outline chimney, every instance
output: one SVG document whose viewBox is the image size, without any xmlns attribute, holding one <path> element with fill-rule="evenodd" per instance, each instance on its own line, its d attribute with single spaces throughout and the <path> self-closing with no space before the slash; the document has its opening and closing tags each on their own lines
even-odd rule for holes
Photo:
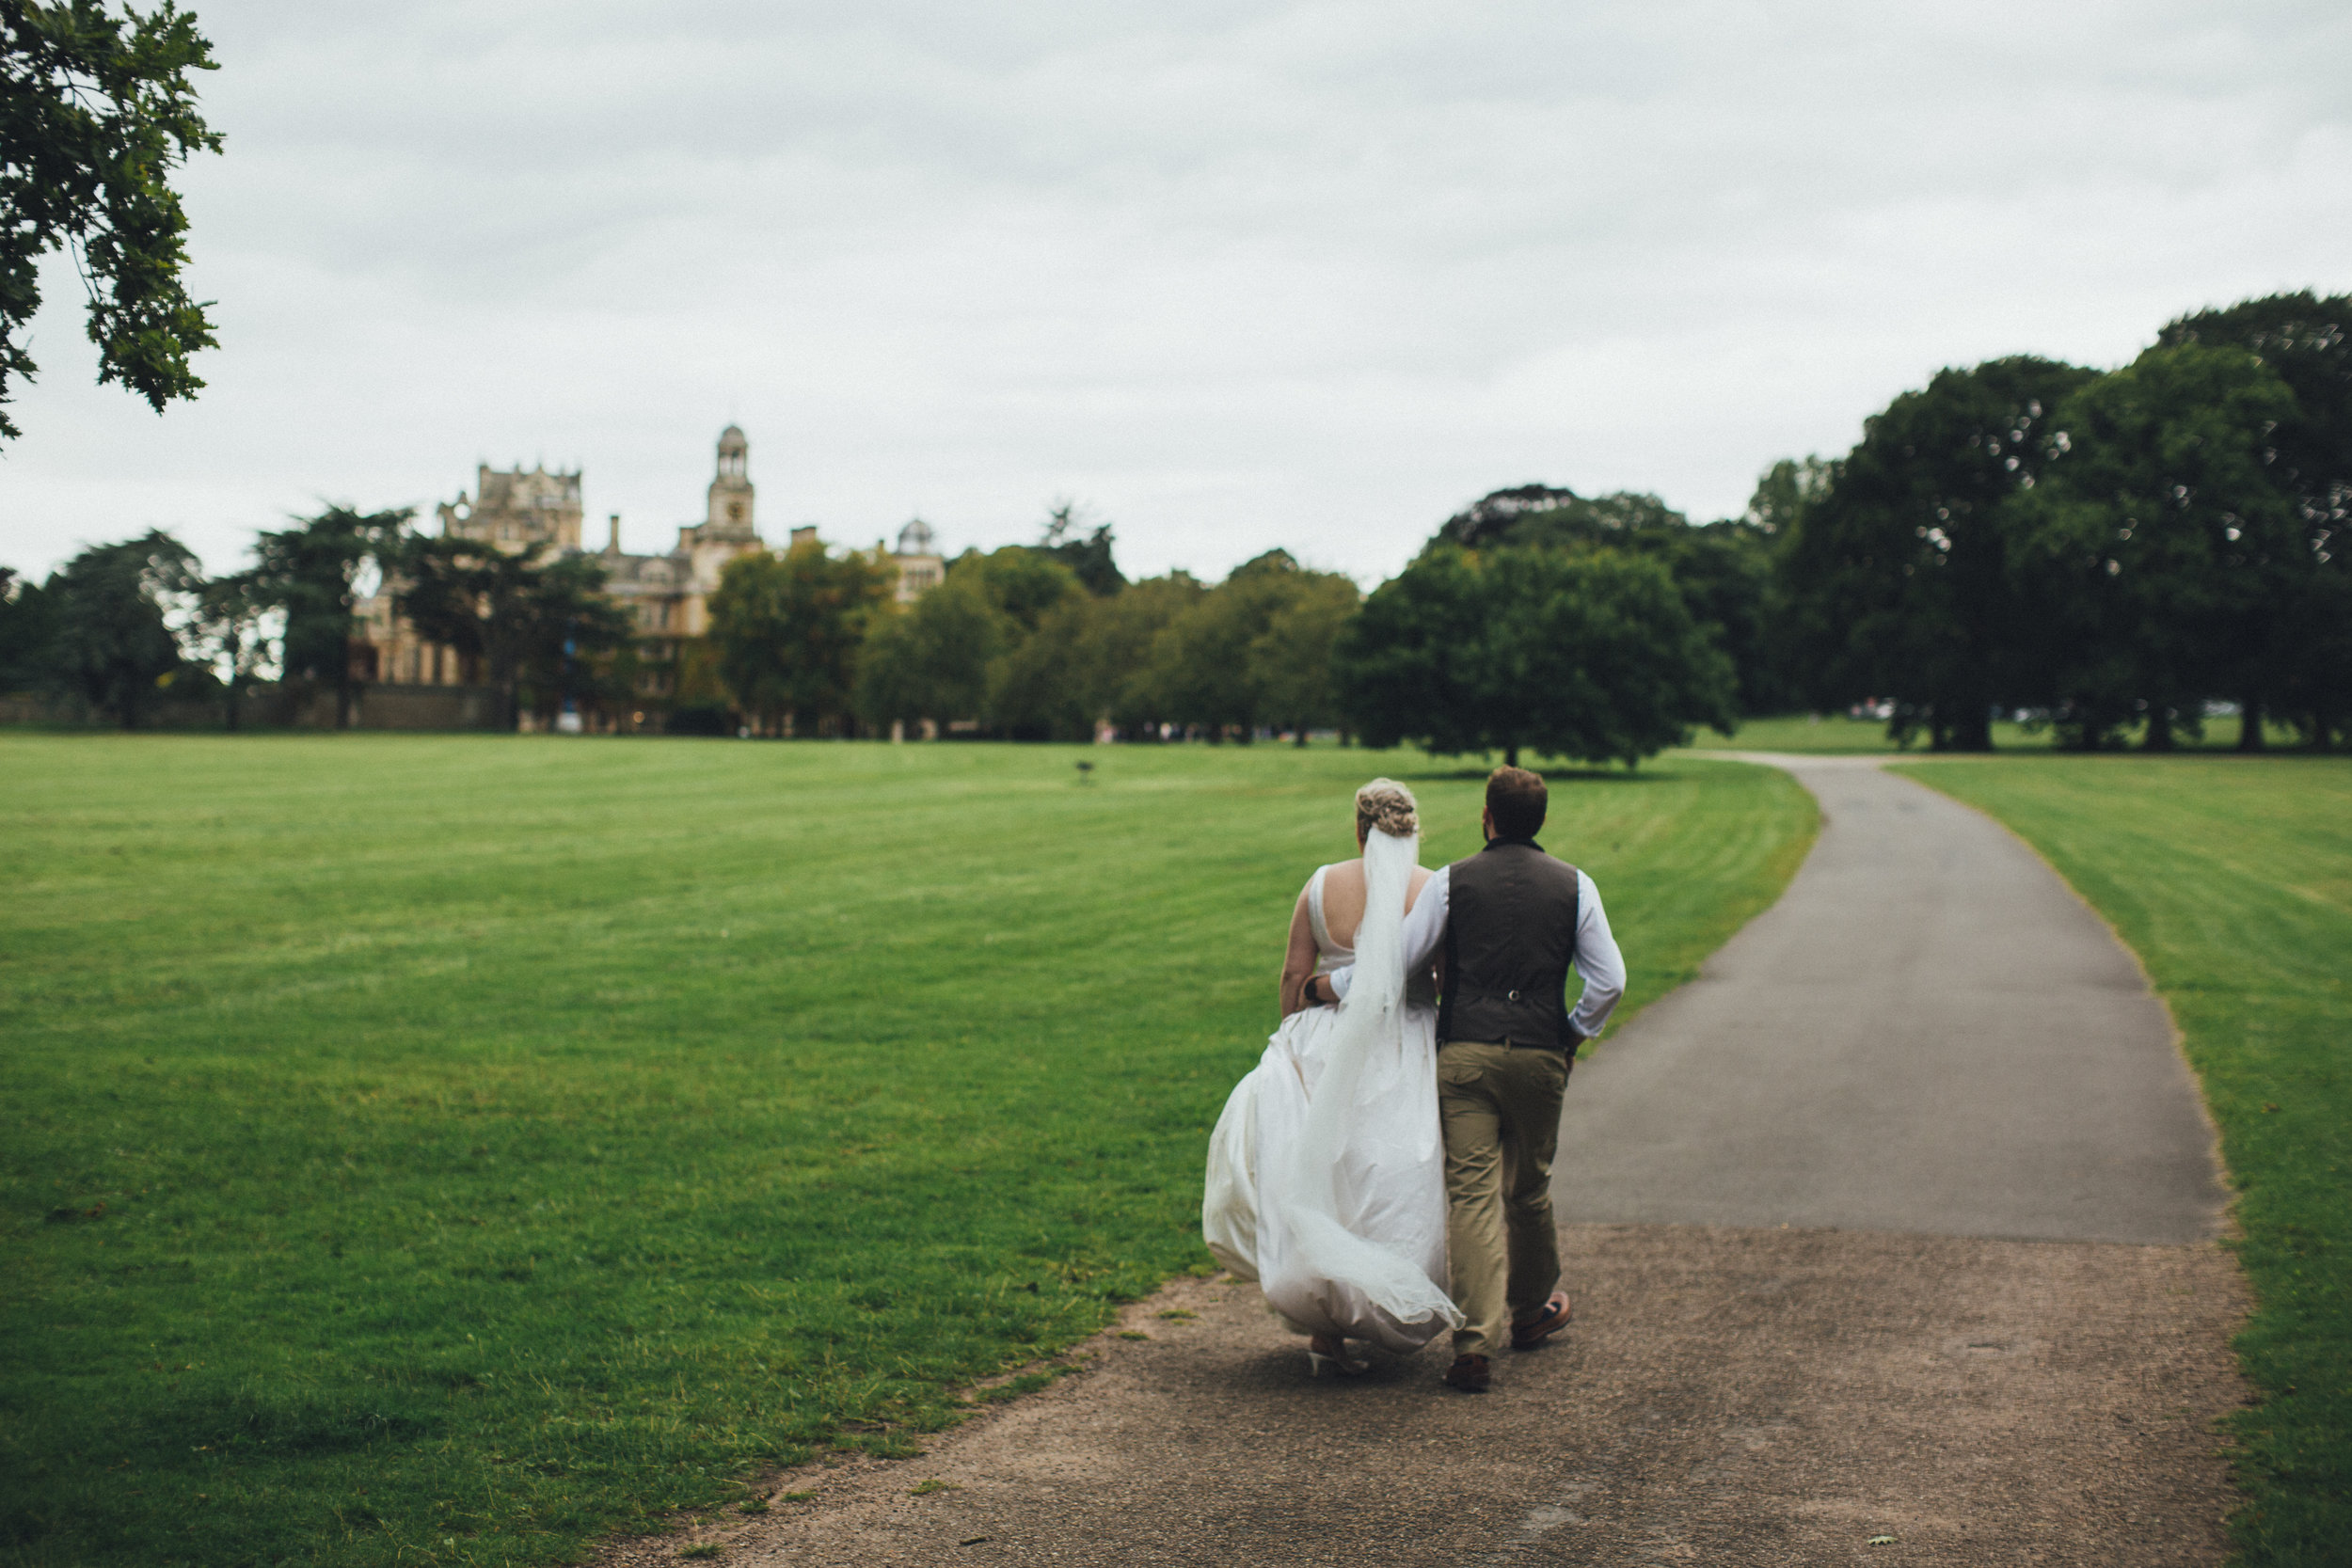
<svg viewBox="0 0 2352 1568">
<path fill-rule="evenodd" d="M 804 545 L 814 546 L 818 544 L 818 531 L 815 525 L 807 525 L 791 529 L 789 536 L 789 548 L 798 548 Z"/>
<path fill-rule="evenodd" d="M 620 537 L 620 530 L 621 518 L 619 514 L 612 514 L 610 517 L 610 534 L 606 553 L 615 555 L 621 553 Z"/>
</svg>

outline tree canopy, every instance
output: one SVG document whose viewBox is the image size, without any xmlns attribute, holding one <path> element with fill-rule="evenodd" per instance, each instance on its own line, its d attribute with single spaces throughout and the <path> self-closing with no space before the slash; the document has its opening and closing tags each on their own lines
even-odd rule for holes
<svg viewBox="0 0 2352 1568">
<path fill-rule="evenodd" d="M 1089 739 L 1104 722 L 1138 736 L 1167 726 L 1219 739 L 1283 728 L 1297 736 L 1342 721 L 1330 676 L 1330 650 L 1360 597 L 1351 579 L 1301 567 L 1286 551 L 1266 551 L 1212 588 L 1179 571 L 1098 594 L 1057 556 L 1035 546 L 1009 546 L 987 554 L 969 552 L 951 565 L 944 584 L 900 613 L 877 620 L 861 652 L 857 710 L 875 725 L 924 719 L 1015 738 Z"/>
<path fill-rule="evenodd" d="M 22 339 L 40 302 L 40 258 L 60 248 L 72 250 L 88 291 L 87 333 L 99 351 L 99 382 L 121 384 L 159 411 L 171 399 L 192 398 L 204 385 L 189 366 L 195 352 L 215 346 L 212 321 L 184 287 L 186 216 L 169 176 L 196 151 L 218 151 L 222 142 L 199 113 L 191 73 L 217 68 L 193 17 L 167 0 L 156 10 L 113 15 L 100 0 L 0 0 L 0 440 L 21 434 L 5 413 L 12 382 L 31 379 L 39 371 Z"/>
<path fill-rule="evenodd" d="M 1728 731 L 1735 722 L 1735 681 L 1729 659 L 1694 617 L 1661 562 L 1623 551 L 1512 544 L 1471 551 L 1441 537 L 1398 577 L 1375 590 L 1339 643 L 1337 665 L 1342 699 L 1368 745 L 1388 746 L 1411 740 L 1440 755 L 1500 751 L 1516 765 L 1521 751 L 1589 762 L 1628 764 L 1686 740 L 1697 724 Z"/>
<path fill-rule="evenodd" d="M 55 598 L 41 585 L 21 577 L 13 568 L 0 567 L 0 695 L 36 690 L 45 684 L 49 672 L 48 657 L 54 635 Z"/>
<path fill-rule="evenodd" d="M 708 603 L 712 637 L 723 679 L 740 705 L 765 727 L 810 735 L 826 733 L 850 714 L 857 652 L 871 619 L 885 612 L 892 581 L 888 570 L 866 553 L 834 554 L 811 540 L 779 556 L 754 552 L 728 562 Z"/>
<path fill-rule="evenodd" d="M 1490 494 L 1440 527 L 1437 539 L 1472 549 L 1506 545 L 1533 548 L 1613 550 L 1655 560 L 1666 568 L 1691 612 L 1733 662 L 1740 712 L 1778 712 L 1792 700 L 1768 628 L 1775 524 L 1749 516 L 1697 525 L 1653 495 L 1625 492 L 1587 499 L 1566 488 L 1530 484 Z"/>
<path fill-rule="evenodd" d="M 51 684 L 131 730 L 155 705 L 163 690 L 188 667 L 174 623 L 202 581 L 196 557 L 167 532 L 153 530 L 135 540 L 84 549 L 49 581 L 43 594 L 48 637 L 40 660 Z"/>
<path fill-rule="evenodd" d="M 596 657 L 623 645 L 633 628 L 627 613 L 601 594 L 606 574 L 591 556 L 572 555 L 544 561 L 544 541 L 509 553 L 487 542 L 448 536 L 410 541 L 399 557 L 395 605 L 422 637 L 452 649 L 500 694 L 503 728 L 516 728 L 526 706 L 548 712 L 566 699 L 602 695 Z"/>
<path fill-rule="evenodd" d="M 334 686 L 344 721 L 368 669 L 357 642 L 358 588 L 381 567 L 408 620 L 506 695 L 505 712 L 641 693 L 678 729 L 837 734 L 930 721 L 957 735 L 1079 740 L 1100 733 L 1233 740 L 1334 730 L 1375 742 L 1633 763 L 1701 726 L 1778 710 L 1877 705 L 1896 736 L 1947 749 L 1988 747 L 1996 712 L 2056 727 L 2061 745 L 2169 747 L 2233 710 L 2249 749 L 2283 724 L 2322 749 L 2352 737 L 2352 298 L 2301 292 L 2180 316 L 2133 362 L 2108 373 L 2025 355 L 1944 370 L 1870 416 L 1850 452 L 1771 464 L 1740 515 L 1697 524 L 1653 495 L 1524 484 L 1492 492 L 1443 522 L 1418 560 L 1366 599 L 1353 580 L 1270 548 L 1211 585 L 1178 570 L 1132 583 L 1117 564 L 1112 529 L 1057 502 L 1035 543 L 960 555 L 936 588 L 902 608 L 882 549 L 836 554 L 814 543 L 737 559 L 708 600 L 710 635 L 679 626 L 632 642 L 594 559 L 409 536 L 407 514 L 336 507 L 261 536 L 252 568 L 209 583 L 163 533 L 88 553 L 38 586 L 0 571 L 0 683 L 56 691 L 135 723 L 160 680 L 180 694 L 225 679 L 230 718 L 279 634 L 288 679 Z M 42 27 L 83 14 L 70 6 L 40 11 Z"/>
<path fill-rule="evenodd" d="M 1836 467 L 1834 481 L 1785 537 L 1782 558 L 1789 616 L 1786 633 L 1804 697 L 1820 707 L 1871 697 L 1893 699 L 1898 736 L 1927 730 L 1936 749 L 1988 750 L 1994 706 L 2036 700 L 2044 685 L 2035 667 L 2039 633 L 2012 564 L 2017 523 L 2005 503 L 2032 487 L 2051 457 L 2051 418 L 2062 399 L 2096 378 L 2094 372 L 2028 356 L 1939 372 L 1923 390 L 1905 393 L 1865 423 L 1863 439 Z"/>
<path fill-rule="evenodd" d="M 1780 528 L 1773 638 L 1799 696 L 1817 707 L 1884 700 L 1899 738 L 1924 730 L 1936 747 L 1984 748 L 1997 708 L 2056 724 L 2062 744 L 2096 748 L 2137 730 L 2144 746 L 2160 751 L 2199 731 L 2210 705 L 2236 709 L 2241 747 L 2262 747 L 2266 722 L 2282 720 L 2323 747 L 2352 727 L 2352 577 L 2341 548 L 2352 497 L 2352 299 L 2299 293 L 2180 317 L 2132 364 L 2107 373 L 2021 356 L 1942 372 L 1866 422 L 1863 440 L 1842 460 L 1759 486 L 1757 513 L 1794 519 Z"/>
<path fill-rule="evenodd" d="M 2290 479 L 2276 462 L 2271 435 L 2296 415 L 2294 392 L 2251 351 L 2190 342 L 2150 349 L 2130 366 L 2080 387 L 2056 412 L 2044 483 L 2014 509 L 2034 632 L 2018 632 L 2019 643 L 2048 648 L 2047 694 L 2078 744 L 2097 746 L 2125 722 L 2142 721 L 2149 749 L 2169 750 L 2178 734 L 2201 731 L 2202 700 L 2227 692 L 2259 717 L 2297 618 L 2291 611 L 2309 589 L 2312 562 Z"/>
<path fill-rule="evenodd" d="M 2352 553 L 2344 547 L 2352 518 L 2352 294 L 2319 298 L 2306 290 L 2195 313 L 2169 324 L 2157 338 L 2160 347 L 2189 343 L 2247 348 L 2294 393 L 2295 406 L 2270 436 L 2280 483 L 2295 497 L 2309 572 L 2290 602 L 2272 607 L 2284 624 L 2277 628 L 2280 651 L 2267 677 L 2242 691 L 2240 701 L 2261 703 L 2319 741 L 2352 729 Z M 2262 744 L 2263 725 L 2251 721 L 2241 727 L 2241 746 L 2253 750 Z"/>
<path fill-rule="evenodd" d="M 1076 502 L 1057 501 L 1051 509 L 1036 551 L 1067 566 L 1089 593 L 1104 597 L 1113 596 L 1126 586 L 1126 579 L 1117 565 L 1113 554 L 1115 539 L 1112 525 L 1104 521 L 1087 531 Z"/>
<path fill-rule="evenodd" d="M 902 612 L 876 617 L 862 648 L 854 695 L 858 711 L 874 724 L 913 723 L 928 718 L 943 722 L 977 718 L 988 702 L 990 668 L 1004 649 L 1009 634 L 1002 616 L 980 587 L 977 575 L 951 577 Z"/>
<path fill-rule="evenodd" d="M 288 678 L 331 687 L 337 694 L 337 727 L 348 727 L 359 677 L 352 666 L 352 644 L 358 626 L 358 584 L 366 571 L 407 559 L 406 529 L 414 511 L 403 508 L 363 515 L 348 505 L 336 505 L 286 530 L 262 532 L 256 542 L 251 591 L 258 599 L 284 612 L 280 662 Z"/>
</svg>

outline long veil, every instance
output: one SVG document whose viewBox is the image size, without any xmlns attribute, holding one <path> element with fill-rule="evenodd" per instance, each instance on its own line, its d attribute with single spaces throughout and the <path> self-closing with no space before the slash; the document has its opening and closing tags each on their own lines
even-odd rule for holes
<svg viewBox="0 0 2352 1568">
<path fill-rule="evenodd" d="M 1355 942 L 1355 966 L 1349 992 L 1338 1010 L 1323 1069 L 1311 1087 L 1303 1126 L 1284 1148 L 1259 1150 L 1263 1164 L 1258 1228 L 1260 1281 L 1268 1303 L 1298 1327 L 1375 1339 L 1400 1353 L 1417 1349 L 1442 1327 L 1459 1326 L 1462 1315 L 1431 1273 L 1443 1269 L 1443 1209 L 1420 1202 L 1400 1179 L 1406 1168 L 1428 1169 L 1440 1135 L 1434 1111 L 1429 1062 L 1406 1050 L 1402 923 L 1412 873 L 1418 863 L 1418 836 L 1391 836 L 1375 829 L 1365 844 L 1366 908 Z M 1428 1105 L 1422 1114 L 1399 1117 L 1395 1108 Z"/>
</svg>

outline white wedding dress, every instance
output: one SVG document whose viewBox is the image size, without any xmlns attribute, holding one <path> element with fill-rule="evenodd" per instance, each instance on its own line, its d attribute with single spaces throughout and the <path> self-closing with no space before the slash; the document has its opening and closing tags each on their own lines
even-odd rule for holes
<svg viewBox="0 0 2352 1568">
<path fill-rule="evenodd" d="M 1283 1020 L 1257 1066 L 1234 1089 L 1211 1137 L 1202 1212 L 1203 1237 L 1218 1261 L 1241 1278 L 1257 1280 L 1269 1306 L 1297 1332 L 1334 1334 L 1409 1354 L 1463 1319 L 1446 1292 L 1446 1206 L 1435 1069 L 1434 986 L 1426 974 L 1408 984 L 1403 972 L 1401 927 L 1419 842 L 1374 831 L 1365 847 L 1366 909 L 1352 953 L 1332 942 L 1323 914 L 1324 866 L 1310 880 L 1306 896 L 1321 973 L 1354 962 L 1350 992 L 1340 1007 L 1309 1007 Z"/>
</svg>

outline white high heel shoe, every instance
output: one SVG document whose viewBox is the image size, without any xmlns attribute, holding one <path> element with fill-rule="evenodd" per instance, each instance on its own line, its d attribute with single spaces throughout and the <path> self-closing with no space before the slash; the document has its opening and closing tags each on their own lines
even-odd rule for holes
<svg viewBox="0 0 2352 1568">
<path fill-rule="evenodd" d="M 1333 1336 L 1316 1335 L 1311 1338 L 1307 1352 L 1311 1377 L 1320 1378 L 1329 1373 L 1340 1376 L 1359 1375 L 1369 1369 L 1369 1362 L 1346 1354 L 1344 1339 Z"/>
</svg>

